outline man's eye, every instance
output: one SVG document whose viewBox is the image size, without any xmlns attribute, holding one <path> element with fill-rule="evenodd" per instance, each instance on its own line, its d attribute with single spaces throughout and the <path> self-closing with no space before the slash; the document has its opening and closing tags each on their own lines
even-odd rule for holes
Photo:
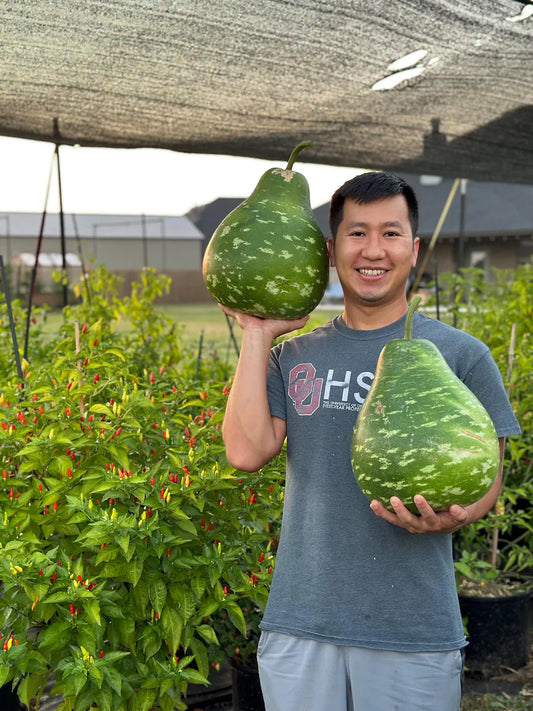
<svg viewBox="0 0 533 711">
<path fill-rule="evenodd" d="M 398 236 L 398 232 L 392 231 L 388 231 L 390 232 L 386 232 L 385 235 L 387 237 L 394 237 Z"/>
<path fill-rule="evenodd" d="M 350 233 L 350 236 L 355 237 L 363 237 L 364 235 L 364 233 L 360 231 L 354 231 Z"/>
</svg>

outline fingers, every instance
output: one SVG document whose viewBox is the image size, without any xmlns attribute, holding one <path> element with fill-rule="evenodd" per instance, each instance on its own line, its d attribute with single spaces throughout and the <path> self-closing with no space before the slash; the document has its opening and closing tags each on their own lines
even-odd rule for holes
<svg viewBox="0 0 533 711">
<path fill-rule="evenodd" d="M 394 525 L 405 529 L 412 533 L 450 533 L 463 526 L 467 521 L 468 515 L 466 510 L 458 505 L 452 505 L 448 511 L 436 512 L 422 495 L 415 495 L 414 501 L 419 513 L 414 513 L 408 510 L 399 497 L 393 496 L 390 500 L 392 511 L 376 500 L 371 501 L 370 507 L 377 516 Z"/>
</svg>

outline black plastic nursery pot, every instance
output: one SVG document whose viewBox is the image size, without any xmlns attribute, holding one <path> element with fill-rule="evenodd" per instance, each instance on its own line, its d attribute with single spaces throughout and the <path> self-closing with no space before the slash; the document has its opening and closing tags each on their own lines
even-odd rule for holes
<svg viewBox="0 0 533 711">
<path fill-rule="evenodd" d="M 260 684 L 259 673 L 256 667 L 248 667 L 231 663 L 232 687 L 232 707 L 233 711 L 265 711 L 265 707 Z"/>
<path fill-rule="evenodd" d="M 20 711 L 21 707 L 21 704 L 16 691 L 12 690 L 11 682 L 9 682 L 0 688 L 0 707 L 1 711 Z"/>
<path fill-rule="evenodd" d="M 465 651 L 465 674 L 472 677 L 490 678 L 510 669 L 517 669 L 527 664 L 529 655 L 529 628 L 530 594 L 526 592 L 504 597 L 483 597 L 459 596 L 461 612 L 466 621 L 469 643 Z"/>
</svg>

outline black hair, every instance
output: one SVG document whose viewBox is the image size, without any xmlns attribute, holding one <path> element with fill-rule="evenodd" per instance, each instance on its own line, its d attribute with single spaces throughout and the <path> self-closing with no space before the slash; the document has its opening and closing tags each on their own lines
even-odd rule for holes
<svg viewBox="0 0 533 711">
<path fill-rule="evenodd" d="M 407 203 L 408 215 L 414 238 L 417 234 L 418 228 L 418 202 L 414 190 L 404 179 L 394 174 L 380 171 L 374 171 L 360 174 L 343 184 L 333 195 L 330 202 L 330 210 L 329 223 L 332 237 L 335 241 L 338 228 L 343 218 L 343 208 L 346 199 L 350 199 L 357 203 L 363 204 L 372 202 L 387 197 L 392 197 L 398 195 L 403 195 Z"/>
</svg>

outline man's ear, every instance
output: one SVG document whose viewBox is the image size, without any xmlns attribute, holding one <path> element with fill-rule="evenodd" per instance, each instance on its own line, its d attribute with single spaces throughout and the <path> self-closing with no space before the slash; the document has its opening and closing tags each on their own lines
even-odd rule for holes
<svg viewBox="0 0 533 711">
<path fill-rule="evenodd" d="M 329 238 L 328 240 L 327 247 L 328 251 L 329 261 L 331 267 L 335 267 L 334 246 L 334 242 L 333 238 Z"/>
<path fill-rule="evenodd" d="M 415 237 L 413 241 L 413 251 L 412 260 L 411 264 L 413 268 L 416 266 L 418 255 L 420 242 L 420 238 L 419 237 Z"/>
</svg>

